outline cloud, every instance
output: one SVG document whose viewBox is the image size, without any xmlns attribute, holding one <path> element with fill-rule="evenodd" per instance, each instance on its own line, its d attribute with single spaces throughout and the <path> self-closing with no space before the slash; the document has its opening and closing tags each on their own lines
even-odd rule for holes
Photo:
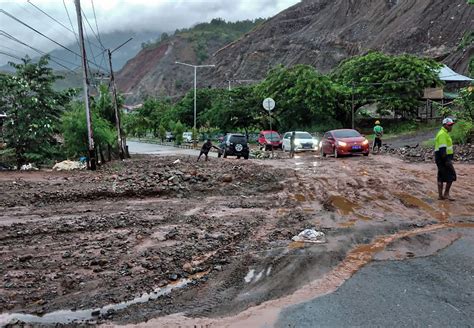
<svg viewBox="0 0 474 328">
<path fill-rule="evenodd" d="M 300 1 L 298 0 L 132 0 L 128 1 L 120 0 L 82 0 L 81 4 L 86 17 L 95 29 L 94 8 L 100 33 L 118 31 L 127 31 L 136 32 L 143 31 L 172 32 L 177 29 L 190 27 L 199 22 L 206 22 L 218 17 L 228 21 L 232 21 L 262 17 L 270 17 Z M 58 42 L 66 45 L 75 41 L 75 35 L 39 11 L 32 3 L 60 22 L 69 29 L 77 30 L 77 22 L 73 0 L 53 0 L 30 0 L 6 1 L 0 0 L 0 8 L 42 32 Z M 58 47 L 54 43 L 45 39 L 24 26 L 0 12 L 0 29 L 41 50 L 47 52 Z M 0 51 L 7 52 L 19 56 L 29 55 L 35 56 L 34 52 L 0 35 Z M 0 64 L 4 64 L 8 59 L 0 54 Z M 88 26 L 85 20 L 84 25 Z"/>
</svg>

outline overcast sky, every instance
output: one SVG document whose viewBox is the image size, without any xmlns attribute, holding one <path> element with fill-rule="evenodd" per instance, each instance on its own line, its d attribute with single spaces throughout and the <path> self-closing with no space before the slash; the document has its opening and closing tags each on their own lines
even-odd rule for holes
<svg viewBox="0 0 474 328">
<path fill-rule="evenodd" d="M 81 5 L 86 16 L 95 29 L 94 15 L 92 2 L 94 6 L 100 33 L 111 32 L 117 30 L 172 32 L 178 28 L 189 27 L 199 22 L 206 22 L 214 18 L 219 17 L 229 21 L 233 21 L 260 17 L 267 18 L 299 2 L 301 0 L 127 0 L 81 0 Z M 71 29 L 71 25 L 64 5 L 62 0 L 29 0 L 22 0 L 10 1 L 0 0 L 0 8 L 40 31 L 54 40 L 65 45 L 74 41 L 74 35 L 69 31 L 35 8 L 33 4 Z M 46 52 L 58 47 L 58 46 L 32 31 L 4 14 L 0 11 L 0 30 L 5 32 L 36 48 Z M 5 52 L 23 57 L 26 52 L 31 56 L 37 56 L 34 52 L 23 46 L 0 35 L 0 52 Z M 74 0 L 64 0 L 75 30 L 77 26 Z M 6 63 L 10 58 L 0 54 L 0 65 Z"/>
</svg>

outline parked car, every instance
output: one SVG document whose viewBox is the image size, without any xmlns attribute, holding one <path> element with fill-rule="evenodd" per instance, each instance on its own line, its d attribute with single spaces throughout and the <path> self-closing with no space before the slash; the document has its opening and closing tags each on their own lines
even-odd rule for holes
<svg viewBox="0 0 474 328">
<path fill-rule="evenodd" d="M 187 143 L 191 143 L 193 141 L 193 137 L 192 132 L 183 132 L 183 141 Z"/>
<path fill-rule="evenodd" d="M 329 154 L 333 154 L 336 158 L 342 155 L 361 154 L 368 157 L 370 150 L 369 141 L 357 131 L 352 129 L 340 129 L 336 130 L 332 130 L 325 133 L 321 141 L 320 149 L 322 158 Z"/>
<path fill-rule="evenodd" d="M 219 145 L 220 151 L 218 154 L 218 158 L 222 156 L 225 158 L 228 156 L 236 156 L 239 160 L 242 156 L 245 160 L 249 158 L 249 148 L 246 136 L 242 134 L 236 134 L 230 133 L 224 136 L 223 142 Z"/>
<path fill-rule="evenodd" d="M 168 142 L 174 141 L 175 140 L 175 136 L 171 133 L 173 132 L 166 132 L 165 139 Z"/>
<path fill-rule="evenodd" d="M 277 131 L 265 130 L 259 133 L 257 141 L 260 146 L 260 148 L 265 150 L 269 150 L 277 148 L 282 148 L 282 140 L 280 135 Z"/>
<path fill-rule="evenodd" d="M 319 145 L 318 140 L 309 133 L 302 131 L 295 131 L 295 151 L 313 151 L 318 150 Z M 292 131 L 284 133 L 283 139 L 282 146 L 283 151 L 291 151 L 291 144 L 290 142 Z"/>
</svg>

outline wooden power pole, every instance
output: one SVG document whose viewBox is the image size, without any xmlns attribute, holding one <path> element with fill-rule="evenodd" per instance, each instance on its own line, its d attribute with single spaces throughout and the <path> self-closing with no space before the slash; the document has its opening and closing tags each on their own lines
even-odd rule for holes
<svg viewBox="0 0 474 328">
<path fill-rule="evenodd" d="M 90 165 L 88 166 L 92 170 L 96 170 L 96 158 L 94 140 L 90 107 L 89 90 L 89 82 L 87 70 L 87 63 L 86 52 L 84 44 L 82 21 L 80 0 L 75 0 L 76 12 L 77 16 L 80 46 L 82 60 L 83 74 L 83 83 L 84 91 L 86 116 L 86 120 L 88 135 L 88 152 Z"/>
<path fill-rule="evenodd" d="M 112 54 L 109 48 L 108 50 L 107 48 L 110 70 L 111 84 L 113 92 L 113 100 L 115 115 L 117 133 L 118 141 L 118 148 L 120 159 L 124 160 L 124 145 L 123 145 L 121 129 L 120 116 L 118 108 L 117 95 L 112 64 Z"/>
</svg>

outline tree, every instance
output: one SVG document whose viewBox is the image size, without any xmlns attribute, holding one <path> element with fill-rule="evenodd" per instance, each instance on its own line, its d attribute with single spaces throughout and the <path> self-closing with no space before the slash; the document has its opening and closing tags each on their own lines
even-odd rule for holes
<svg viewBox="0 0 474 328">
<path fill-rule="evenodd" d="M 48 56 L 44 56 L 35 64 L 27 57 L 19 64 L 10 63 L 16 70 L 15 75 L 0 74 L 0 108 L 6 111 L 8 118 L 4 123 L 4 138 L 8 147 L 14 149 L 18 169 L 27 162 L 41 162 L 52 159 L 58 150 L 58 144 L 54 137 L 58 130 L 59 118 L 66 105 L 70 102 L 73 92 L 69 90 L 58 92 L 53 89 L 53 83 L 61 77 L 54 74 L 51 68 L 48 68 Z"/>
<path fill-rule="evenodd" d="M 441 65 L 433 60 L 418 57 L 411 55 L 404 55 L 392 56 L 377 52 L 371 52 L 365 55 L 351 58 L 342 62 L 331 75 L 332 79 L 343 87 L 349 88 L 354 95 L 356 110 L 362 106 L 372 103 L 378 103 L 379 111 L 393 111 L 397 114 L 406 115 L 414 114 L 418 107 L 418 102 L 422 95 L 425 88 L 434 86 L 441 85 L 438 75 L 438 71 Z"/>
<path fill-rule="evenodd" d="M 162 141 L 163 142 L 165 140 L 166 136 L 166 130 L 165 126 L 161 123 L 159 126 L 159 137 Z"/>
<path fill-rule="evenodd" d="M 88 139 L 86 119 L 84 104 L 79 102 L 77 102 L 72 104 L 71 108 L 65 112 L 61 119 L 61 127 L 64 139 L 64 145 L 67 155 L 71 157 L 87 156 L 88 152 Z M 99 115 L 97 109 L 92 111 L 92 116 L 94 139 L 95 143 L 99 148 L 113 144 L 116 140 L 116 133 L 111 123 Z"/>
<path fill-rule="evenodd" d="M 332 120 L 336 117 L 336 113 L 341 105 L 337 102 L 340 96 L 341 88 L 332 82 L 330 78 L 319 73 L 312 67 L 307 65 L 297 65 L 287 68 L 280 65 L 271 70 L 265 80 L 256 87 L 256 93 L 259 97 L 261 101 L 269 96 L 276 101 L 276 106 L 272 114 L 275 120 L 275 126 L 280 129 L 284 130 L 288 130 L 296 128 L 310 127 L 322 121 Z"/>
<path fill-rule="evenodd" d="M 173 132 L 175 137 L 175 142 L 177 145 L 181 145 L 183 141 L 183 133 L 185 129 L 184 125 L 179 121 L 178 122 L 174 124 Z"/>
<path fill-rule="evenodd" d="M 207 126 L 217 126 L 226 131 L 230 131 L 238 129 L 243 129 L 247 131 L 252 127 L 263 126 L 265 121 L 264 117 L 265 113 L 261 105 L 261 101 L 255 93 L 255 88 L 251 86 L 235 88 L 231 91 L 223 90 L 216 94 L 211 103 L 211 107 L 200 115 L 201 121 L 207 122 Z"/>
</svg>

